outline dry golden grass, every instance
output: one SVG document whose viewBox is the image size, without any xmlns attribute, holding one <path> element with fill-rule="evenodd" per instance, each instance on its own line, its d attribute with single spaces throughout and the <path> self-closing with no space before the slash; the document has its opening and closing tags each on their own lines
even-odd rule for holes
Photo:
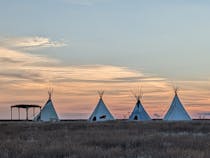
<svg viewBox="0 0 210 158">
<path fill-rule="evenodd" d="M 103 123 L 88 123 L 84 121 L 68 121 L 70 122 L 48 123 L 24 122 L 0 122 L 0 157 L 3 158 L 210 158 L 210 121 L 179 122 L 171 122 L 169 123 L 160 121 L 146 122 L 136 122 L 118 121 Z"/>
</svg>

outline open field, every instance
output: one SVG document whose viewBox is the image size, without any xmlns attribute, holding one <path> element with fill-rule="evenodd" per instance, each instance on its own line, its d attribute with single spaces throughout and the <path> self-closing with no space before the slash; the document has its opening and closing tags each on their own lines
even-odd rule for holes
<svg viewBox="0 0 210 158">
<path fill-rule="evenodd" d="M 97 123 L 91 124 L 84 121 L 66 121 L 68 122 L 52 123 L 18 122 L 0 122 L 0 157 L 3 158 L 69 158 L 210 158 L 210 121 L 177 122 L 172 122 L 170 123 L 158 121 L 142 123 L 121 121 L 102 123 Z"/>
</svg>

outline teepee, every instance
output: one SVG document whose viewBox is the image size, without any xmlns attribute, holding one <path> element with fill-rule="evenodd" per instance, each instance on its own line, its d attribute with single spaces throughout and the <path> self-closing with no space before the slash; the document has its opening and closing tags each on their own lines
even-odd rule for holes
<svg viewBox="0 0 210 158">
<path fill-rule="evenodd" d="M 105 121 L 114 120 L 114 118 L 106 106 L 102 98 L 103 97 L 104 91 L 98 91 L 98 93 L 100 97 L 99 101 L 93 112 L 89 118 L 88 120 L 91 122 L 96 122 Z"/>
<path fill-rule="evenodd" d="M 177 89 L 175 89 L 175 95 L 170 107 L 163 120 L 174 121 L 184 121 L 191 120 L 190 116 L 189 115 L 182 104 L 179 98 L 177 93 Z"/>
<path fill-rule="evenodd" d="M 33 119 L 36 121 L 59 121 L 59 119 L 55 109 L 52 102 L 52 98 L 51 100 L 53 90 L 49 90 L 48 93 L 49 94 L 49 98 L 45 105 L 44 106 L 41 110 L 39 114 Z"/>
<path fill-rule="evenodd" d="M 151 120 L 150 116 L 148 114 L 145 110 L 141 102 L 141 101 L 143 94 L 141 91 L 139 94 L 137 94 L 133 93 L 135 98 L 136 98 L 137 101 L 132 113 L 131 114 L 129 117 L 130 122 L 131 121 L 135 121 L 133 120 L 138 121 L 146 121 Z"/>
</svg>

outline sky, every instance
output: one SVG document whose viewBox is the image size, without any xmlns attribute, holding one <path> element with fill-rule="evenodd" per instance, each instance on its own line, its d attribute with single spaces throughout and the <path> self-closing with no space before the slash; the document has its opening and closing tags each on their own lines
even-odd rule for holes
<svg viewBox="0 0 210 158">
<path fill-rule="evenodd" d="M 137 102 L 130 91 L 136 91 L 141 87 L 143 94 L 142 103 L 152 118 L 162 118 L 169 108 L 174 95 L 174 87 L 179 87 L 179 97 L 192 118 L 210 118 L 210 44 L 210 2 L 206 0 L 131 0 L 30 0 L 0 0 L 0 88 L 0 119 L 10 119 L 10 106 L 16 104 L 37 104 L 43 106 L 48 98 L 47 92 L 49 88 L 54 88 L 53 103 L 61 119 L 87 119 L 90 115 L 97 103 L 99 98 L 97 90 L 105 90 L 104 101 L 110 110 L 116 118 L 127 118 Z M 21 111 L 21 117 L 25 118 L 25 112 Z"/>
</svg>

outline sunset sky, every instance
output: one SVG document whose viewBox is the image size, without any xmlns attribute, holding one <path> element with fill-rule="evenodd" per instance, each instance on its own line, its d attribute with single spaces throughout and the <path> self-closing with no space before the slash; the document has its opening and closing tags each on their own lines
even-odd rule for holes
<svg viewBox="0 0 210 158">
<path fill-rule="evenodd" d="M 142 101 L 145 108 L 152 118 L 162 118 L 169 107 L 174 95 L 173 87 L 179 87 L 179 96 L 186 109 L 193 118 L 203 117 L 210 118 L 210 1 L 206 0 L 102 0 L 23 0 L 16 1 L 11 0 L 0 0 L 0 7 L 0 113 L 0 119 L 10 119 L 10 105 L 22 103 L 44 105 L 48 98 L 47 90 L 51 86 L 54 90 L 53 99 L 54 105 L 61 119 L 87 119 L 99 100 L 97 90 L 105 90 L 104 101 L 112 113 L 117 118 L 123 118 L 128 117 L 136 102 L 131 93 L 131 89 L 135 91 L 141 86 L 144 95 Z M 22 118 L 26 117 L 22 111 Z"/>
</svg>

